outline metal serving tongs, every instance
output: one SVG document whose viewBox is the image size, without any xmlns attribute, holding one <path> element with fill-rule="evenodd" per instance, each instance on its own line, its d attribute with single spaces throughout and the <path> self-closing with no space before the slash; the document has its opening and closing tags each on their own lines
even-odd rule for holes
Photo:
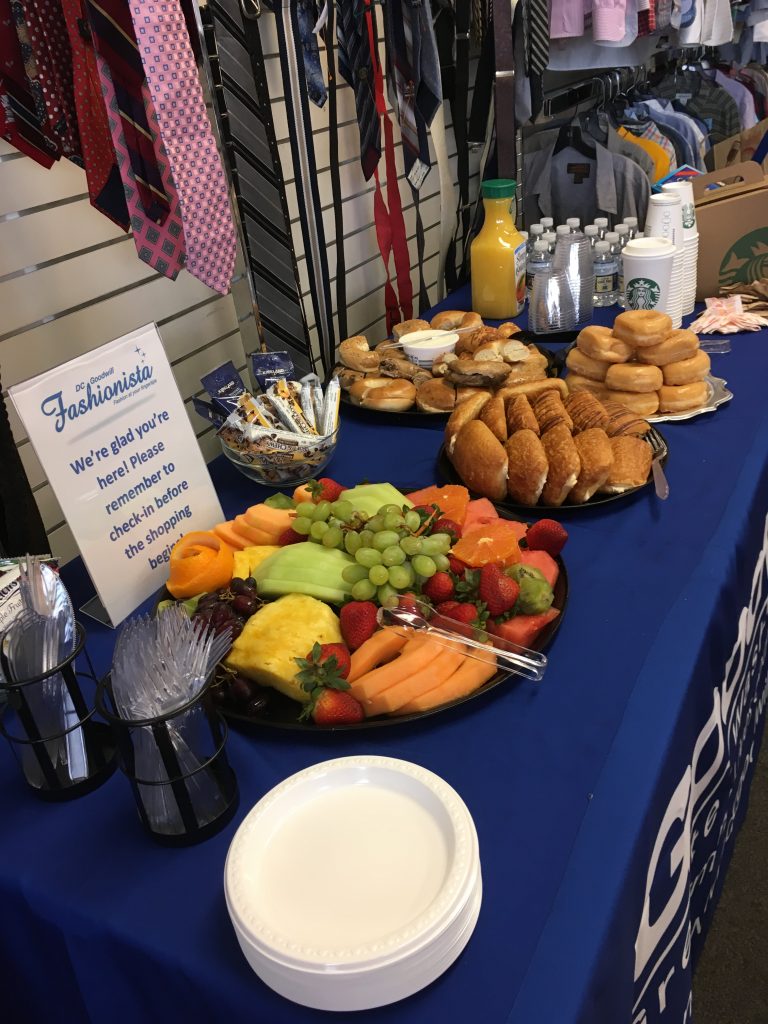
<svg viewBox="0 0 768 1024">
<path fill-rule="evenodd" d="M 479 629 L 474 630 L 472 637 L 464 636 L 451 627 L 451 620 L 433 611 L 422 602 L 414 601 L 417 611 L 400 607 L 379 609 L 377 616 L 380 626 L 397 627 L 427 635 L 437 643 L 454 649 L 458 643 L 465 646 L 467 656 L 486 662 L 494 658 L 499 668 L 538 682 L 542 680 L 548 663 L 545 655 L 489 634 Z"/>
</svg>

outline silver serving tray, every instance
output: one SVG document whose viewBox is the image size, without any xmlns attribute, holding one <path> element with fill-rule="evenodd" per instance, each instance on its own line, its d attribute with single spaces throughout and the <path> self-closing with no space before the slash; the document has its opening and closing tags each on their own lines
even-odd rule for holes
<svg viewBox="0 0 768 1024">
<path fill-rule="evenodd" d="M 704 379 L 708 386 L 708 396 L 705 405 L 693 410 L 676 413 L 668 413 L 645 417 L 649 423 L 658 423 L 683 421 L 695 418 L 701 415 L 713 412 L 720 406 L 732 400 L 734 396 L 726 387 L 727 381 L 721 378 L 708 376 Z"/>
</svg>

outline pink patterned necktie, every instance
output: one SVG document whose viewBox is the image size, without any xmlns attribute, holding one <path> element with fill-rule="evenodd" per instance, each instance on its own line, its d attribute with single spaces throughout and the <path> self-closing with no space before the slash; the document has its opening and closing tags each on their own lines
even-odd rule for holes
<svg viewBox="0 0 768 1024">
<path fill-rule="evenodd" d="M 162 226 L 148 216 L 142 205 L 123 131 L 123 126 L 110 70 L 103 57 L 96 52 L 96 60 L 110 132 L 121 177 L 135 244 L 139 257 L 158 272 L 174 281 L 184 264 L 185 235 L 180 214 L 180 206 L 171 175 L 169 163 L 160 139 L 148 94 L 144 98 L 157 161 L 165 191 L 171 201 L 170 209 Z"/>
<path fill-rule="evenodd" d="M 179 0 L 131 0 L 130 6 L 138 47 L 156 113 L 160 134 L 166 149 L 181 203 L 187 254 L 186 267 L 192 274 L 210 287 L 224 294 L 228 292 L 235 262 L 236 238 L 229 202 L 226 178 L 208 119 L 195 61 Z"/>
</svg>

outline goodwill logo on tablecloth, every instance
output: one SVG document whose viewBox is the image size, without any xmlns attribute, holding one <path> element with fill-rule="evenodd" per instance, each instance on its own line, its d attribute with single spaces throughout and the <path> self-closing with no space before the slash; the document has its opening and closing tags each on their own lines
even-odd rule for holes
<svg viewBox="0 0 768 1024">
<path fill-rule="evenodd" d="M 726 850 L 733 833 L 759 737 L 768 688 L 766 682 L 766 641 L 768 626 L 768 517 L 764 525 L 763 545 L 754 570 L 749 604 L 740 611 L 737 640 L 726 664 L 722 684 L 712 691 L 710 715 L 693 743 L 690 760 L 672 792 L 657 833 L 647 871 L 644 904 L 635 945 L 635 996 L 632 1024 L 674 1021 L 681 1024 L 692 1021 L 691 984 L 691 952 L 694 936 L 702 934 L 702 922 L 715 895 L 719 877 L 727 861 Z"/>
</svg>

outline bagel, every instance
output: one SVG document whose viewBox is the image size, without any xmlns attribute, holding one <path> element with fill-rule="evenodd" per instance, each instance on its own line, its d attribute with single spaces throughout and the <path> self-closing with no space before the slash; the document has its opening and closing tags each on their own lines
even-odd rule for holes
<svg viewBox="0 0 768 1024">
<path fill-rule="evenodd" d="M 339 358 L 344 365 L 351 369 L 366 372 L 378 371 L 381 355 L 370 350 L 369 344 L 365 336 L 357 335 L 342 341 L 339 347 Z"/>
<path fill-rule="evenodd" d="M 711 370 L 711 363 L 709 355 L 699 349 L 693 356 L 665 365 L 662 370 L 664 385 L 683 385 L 703 380 Z"/>
<path fill-rule="evenodd" d="M 456 389 L 452 384 L 439 377 L 427 380 L 418 387 L 416 395 L 416 405 L 422 412 L 437 413 L 450 413 L 456 405 Z"/>
<path fill-rule="evenodd" d="M 402 379 L 382 377 L 372 377 L 354 383 L 349 391 L 350 399 L 356 404 L 362 407 L 389 412 L 401 412 L 406 411 L 412 407 L 416 399 L 417 387 L 410 381 Z"/>
<path fill-rule="evenodd" d="M 699 338 L 694 332 L 684 329 L 671 330 L 668 337 L 657 345 L 638 349 L 636 355 L 637 359 L 643 363 L 664 367 L 669 364 L 688 359 L 693 356 L 699 349 Z"/>
<path fill-rule="evenodd" d="M 472 359 L 459 359 L 449 364 L 445 378 L 455 384 L 483 387 L 501 385 L 508 375 L 511 369 L 505 363 L 494 361 L 476 361 Z"/>
<path fill-rule="evenodd" d="M 429 330 L 431 326 L 429 322 L 421 319 L 411 319 L 392 326 L 392 331 L 393 337 L 398 341 L 407 334 L 418 331 Z"/>
<path fill-rule="evenodd" d="M 449 364 L 457 359 L 459 357 L 453 352 L 447 352 L 437 357 L 432 364 L 432 373 L 436 376 L 444 376 L 447 371 Z"/>
<path fill-rule="evenodd" d="M 474 330 L 470 330 L 461 334 L 454 350 L 457 355 L 461 356 L 472 355 L 477 348 L 494 341 L 501 341 L 505 340 L 496 328 L 482 326 Z"/>
<path fill-rule="evenodd" d="M 641 393 L 629 391 L 613 390 L 606 392 L 609 399 L 621 405 L 626 409 L 641 417 L 653 416 L 659 409 L 659 395 L 657 391 Z"/>
<path fill-rule="evenodd" d="M 663 385 L 659 391 L 659 412 L 664 413 L 672 413 L 688 411 L 699 408 L 705 404 L 710 393 L 706 381 L 696 381 L 682 385 Z"/>
<path fill-rule="evenodd" d="M 566 357 L 566 367 L 579 375 L 600 382 L 605 381 L 608 369 L 612 364 L 608 362 L 597 360 L 587 355 L 577 347 L 570 349 Z"/>
<path fill-rule="evenodd" d="M 502 336 L 508 338 L 520 332 L 522 329 L 512 322 L 507 322 L 500 325 L 497 329 Z"/>
<path fill-rule="evenodd" d="M 655 310 L 629 310 L 618 315 L 614 321 L 613 332 L 615 336 L 634 348 L 642 348 L 660 344 L 668 336 L 672 329 L 672 322 L 670 317 L 665 313 Z"/>
<path fill-rule="evenodd" d="M 498 339 L 487 343 L 483 344 L 473 352 L 473 358 L 477 360 L 487 359 L 501 361 L 512 364 L 523 362 L 529 359 L 531 353 L 526 345 L 513 339 Z"/>
<path fill-rule="evenodd" d="M 634 363 L 628 364 L 611 364 L 605 378 L 606 385 L 609 389 L 636 393 L 646 393 L 658 391 L 664 382 L 662 372 L 659 367 Z"/>
<path fill-rule="evenodd" d="M 471 312 L 452 310 L 447 310 L 436 314 L 429 324 L 425 325 L 427 329 L 430 327 L 436 330 L 451 330 L 471 328 L 479 328 L 483 327 L 483 321 L 479 314 Z M 414 330 L 423 328 L 411 328 Z"/>
<path fill-rule="evenodd" d="M 633 355 L 633 349 L 627 344 L 614 336 L 610 328 L 597 325 L 592 325 L 581 330 L 576 340 L 576 346 L 583 354 L 594 360 L 610 363 L 626 362 Z"/>
<path fill-rule="evenodd" d="M 382 355 L 380 360 L 379 375 L 394 378 L 402 378 L 410 380 L 414 380 L 423 368 L 398 354 L 396 349 L 394 355 Z M 427 371 L 428 375 L 431 376 L 431 372 Z"/>
</svg>

